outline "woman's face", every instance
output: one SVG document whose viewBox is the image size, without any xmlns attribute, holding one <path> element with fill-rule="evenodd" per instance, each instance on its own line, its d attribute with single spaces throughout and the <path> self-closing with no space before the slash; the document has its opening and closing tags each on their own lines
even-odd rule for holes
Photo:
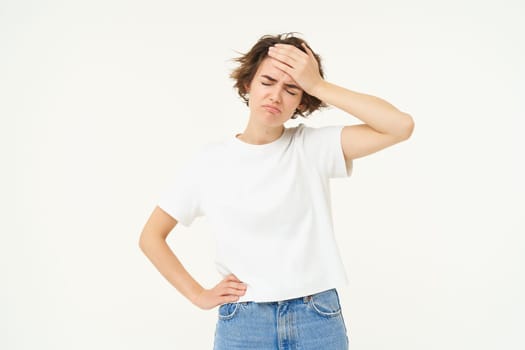
<svg viewBox="0 0 525 350">
<path fill-rule="evenodd" d="M 260 64 L 248 88 L 249 96 L 249 105 L 251 116 L 257 118 L 260 122 L 269 126 L 278 126 L 283 124 L 293 115 L 301 100 L 303 92 L 296 82 L 287 74 L 272 65 L 273 58 L 266 57 Z"/>
</svg>

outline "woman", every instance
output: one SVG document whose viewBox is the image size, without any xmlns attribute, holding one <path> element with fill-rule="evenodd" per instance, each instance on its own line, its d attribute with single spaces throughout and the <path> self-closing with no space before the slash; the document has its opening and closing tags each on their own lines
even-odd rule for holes
<svg viewBox="0 0 525 350">
<path fill-rule="evenodd" d="M 274 36 L 263 36 L 248 53 L 237 59 L 239 66 L 231 75 L 239 94 L 249 106 L 249 118 L 245 131 L 224 141 L 209 144 L 179 173 L 172 189 L 166 192 L 144 227 L 140 240 L 140 248 L 169 282 L 195 305 L 203 309 L 219 307 L 214 349 L 348 349 L 348 334 L 342 315 L 336 287 L 346 285 L 347 279 L 334 237 L 330 207 L 329 178 L 350 176 L 352 161 L 407 139 L 411 135 L 414 123 L 411 117 L 380 98 L 348 90 L 324 80 L 319 56 L 312 51 L 305 41 L 290 33 Z M 217 251 L 216 266 L 223 279 L 210 289 L 204 288 L 188 273 L 166 243 L 166 237 L 179 221 L 188 227 L 194 218 L 205 214 L 213 225 Z M 290 119 L 307 115 L 326 105 L 334 106 L 360 119 L 363 123 L 359 125 L 340 125 L 315 128 L 302 124 L 288 129 L 283 124 Z"/>
</svg>

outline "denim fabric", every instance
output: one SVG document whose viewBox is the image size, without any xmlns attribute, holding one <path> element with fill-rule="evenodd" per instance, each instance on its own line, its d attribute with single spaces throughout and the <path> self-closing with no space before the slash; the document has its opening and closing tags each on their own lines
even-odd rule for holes
<svg viewBox="0 0 525 350">
<path fill-rule="evenodd" d="M 268 350 L 348 350 L 349 340 L 345 323 L 343 318 L 338 294 L 335 288 L 311 295 L 282 301 L 270 302 L 246 302 L 221 304 L 218 309 L 218 318 L 215 331 L 214 350 L 247 350 L 251 349 Z"/>
</svg>

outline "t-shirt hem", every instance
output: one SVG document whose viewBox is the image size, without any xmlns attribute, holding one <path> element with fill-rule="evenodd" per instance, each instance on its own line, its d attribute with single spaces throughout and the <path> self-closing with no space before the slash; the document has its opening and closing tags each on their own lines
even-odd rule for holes
<svg viewBox="0 0 525 350">
<path fill-rule="evenodd" d="M 268 302 L 275 302 L 293 299 L 300 298 L 311 295 L 328 290 L 335 288 L 340 288 L 348 286 L 349 283 L 347 279 L 344 280 L 337 283 L 332 283 L 322 287 L 312 288 L 300 293 L 284 294 L 278 297 L 249 297 L 245 299 L 241 296 L 237 303 L 246 302 L 255 302 L 259 303 Z"/>
</svg>

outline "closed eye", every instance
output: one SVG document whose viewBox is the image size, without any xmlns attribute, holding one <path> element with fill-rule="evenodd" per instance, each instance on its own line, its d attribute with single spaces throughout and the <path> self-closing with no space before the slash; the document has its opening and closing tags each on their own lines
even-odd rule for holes
<svg viewBox="0 0 525 350">
<path fill-rule="evenodd" d="M 294 96 L 298 94 L 294 92 L 287 89 L 285 91 L 292 96 Z M 270 86 L 273 84 L 270 82 L 261 82 L 262 85 L 266 86 Z"/>
</svg>

